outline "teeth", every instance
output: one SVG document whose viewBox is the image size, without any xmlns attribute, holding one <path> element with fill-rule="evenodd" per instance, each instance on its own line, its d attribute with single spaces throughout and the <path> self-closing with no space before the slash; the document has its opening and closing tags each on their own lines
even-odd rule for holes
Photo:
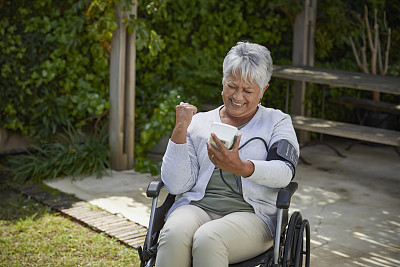
<svg viewBox="0 0 400 267">
<path fill-rule="evenodd" d="M 237 103 L 233 101 L 232 100 L 232 104 L 239 107 L 243 106 L 243 104 Z"/>
</svg>

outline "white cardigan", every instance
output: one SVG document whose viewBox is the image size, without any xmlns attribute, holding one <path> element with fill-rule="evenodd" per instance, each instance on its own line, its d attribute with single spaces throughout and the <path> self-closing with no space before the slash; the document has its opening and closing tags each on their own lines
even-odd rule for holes
<svg viewBox="0 0 400 267">
<path fill-rule="evenodd" d="M 206 143 L 211 135 L 211 122 L 221 122 L 219 114 L 220 107 L 211 111 L 198 113 L 193 117 L 187 133 L 187 142 L 183 144 L 176 144 L 170 140 L 163 158 L 161 170 L 161 178 L 168 192 L 177 196 L 167 216 L 177 207 L 202 199 L 206 188 L 215 166 L 208 157 Z M 261 217 L 268 226 L 273 236 L 275 232 L 277 208 L 276 203 L 278 189 L 288 185 L 292 177 L 292 173 L 289 167 L 282 161 L 266 161 L 267 151 L 262 141 L 255 139 L 239 150 L 239 155 L 242 160 L 249 160 L 253 162 L 255 169 L 252 175 L 245 178 L 241 177 L 244 200 L 252 206 L 256 214 Z M 299 156 L 299 147 L 290 116 L 278 110 L 259 106 L 258 110 L 249 123 L 238 131 L 242 135 L 240 146 L 253 137 L 260 137 L 264 139 L 269 147 L 280 139 L 287 139 L 295 148 Z"/>
</svg>

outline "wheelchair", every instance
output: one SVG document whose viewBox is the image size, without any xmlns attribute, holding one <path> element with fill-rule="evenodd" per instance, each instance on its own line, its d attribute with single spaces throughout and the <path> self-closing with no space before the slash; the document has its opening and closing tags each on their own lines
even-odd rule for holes
<svg viewBox="0 0 400 267">
<path fill-rule="evenodd" d="M 246 267 L 261 266 L 286 267 L 293 266 L 297 267 L 304 266 L 308 267 L 310 264 L 310 226 L 308 220 L 302 218 L 301 213 L 297 211 L 292 214 L 288 223 L 288 211 L 292 196 L 299 186 L 296 182 L 291 182 L 289 185 L 279 191 L 276 204 L 278 209 L 277 218 L 277 225 L 273 245 L 269 250 L 251 259 L 242 262 L 228 265 L 231 267 Z M 160 191 L 163 187 L 163 183 L 159 177 L 149 183 L 147 190 L 147 197 L 153 198 L 147 235 L 143 247 L 138 247 L 138 251 L 141 263 L 140 267 L 149 267 L 154 266 L 157 252 L 159 234 L 164 224 L 164 220 L 165 216 L 175 199 L 174 195 L 168 194 L 165 200 L 161 206 L 157 207 L 157 203 Z"/>
</svg>

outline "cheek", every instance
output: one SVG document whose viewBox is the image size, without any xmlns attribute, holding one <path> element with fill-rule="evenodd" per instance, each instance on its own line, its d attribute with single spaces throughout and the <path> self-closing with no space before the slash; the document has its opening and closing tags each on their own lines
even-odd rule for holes
<svg viewBox="0 0 400 267">
<path fill-rule="evenodd" d="M 258 96 L 254 96 L 250 98 L 248 98 L 249 102 L 253 103 L 257 103 L 258 104 L 261 100 Z"/>
<path fill-rule="evenodd" d="M 231 95 L 230 91 L 226 90 L 224 90 L 223 89 L 222 94 L 223 99 L 227 99 L 231 97 Z"/>
</svg>

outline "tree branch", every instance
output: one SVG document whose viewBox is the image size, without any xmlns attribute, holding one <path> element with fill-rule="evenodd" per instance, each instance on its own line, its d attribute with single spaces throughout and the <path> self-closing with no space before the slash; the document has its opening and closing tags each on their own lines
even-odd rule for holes
<svg viewBox="0 0 400 267">
<path fill-rule="evenodd" d="M 369 24 L 368 15 L 368 9 L 366 4 L 365 6 L 364 19 L 366 27 L 366 28 L 368 39 L 369 44 L 371 52 L 375 49 L 373 45 L 371 33 L 371 29 Z"/>
<path fill-rule="evenodd" d="M 362 23 L 363 37 L 363 46 L 361 47 L 362 57 L 363 64 L 362 64 L 364 67 L 363 71 L 366 73 L 369 73 L 368 66 L 367 56 L 366 51 L 366 40 L 365 31 L 365 27 L 364 23 Z"/>
<path fill-rule="evenodd" d="M 377 9 L 375 9 L 374 12 L 374 42 L 373 49 L 371 49 L 371 73 L 373 74 L 377 74 L 377 54 L 379 38 L 379 26 L 377 22 Z"/>
<path fill-rule="evenodd" d="M 388 31 L 388 36 L 387 45 L 385 53 L 385 63 L 384 70 L 384 74 L 381 75 L 385 75 L 387 73 L 388 67 L 389 53 L 390 49 L 391 37 L 391 28 L 389 28 Z"/>
<path fill-rule="evenodd" d="M 356 49 L 355 45 L 351 36 L 349 38 L 351 45 L 353 53 L 355 57 L 356 62 L 359 67 L 364 73 L 368 73 L 368 70 L 365 65 L 361 64 L 358 53 Z"/>
<path fill-rule="evenodd" d="M 381 43 L 379 39 L 377 50 L 378 62 L 378 63 L 380 74 L 383 75 L 382 72 L 383 74 L 383 67 L 382 58 Z"/>
</svg>

